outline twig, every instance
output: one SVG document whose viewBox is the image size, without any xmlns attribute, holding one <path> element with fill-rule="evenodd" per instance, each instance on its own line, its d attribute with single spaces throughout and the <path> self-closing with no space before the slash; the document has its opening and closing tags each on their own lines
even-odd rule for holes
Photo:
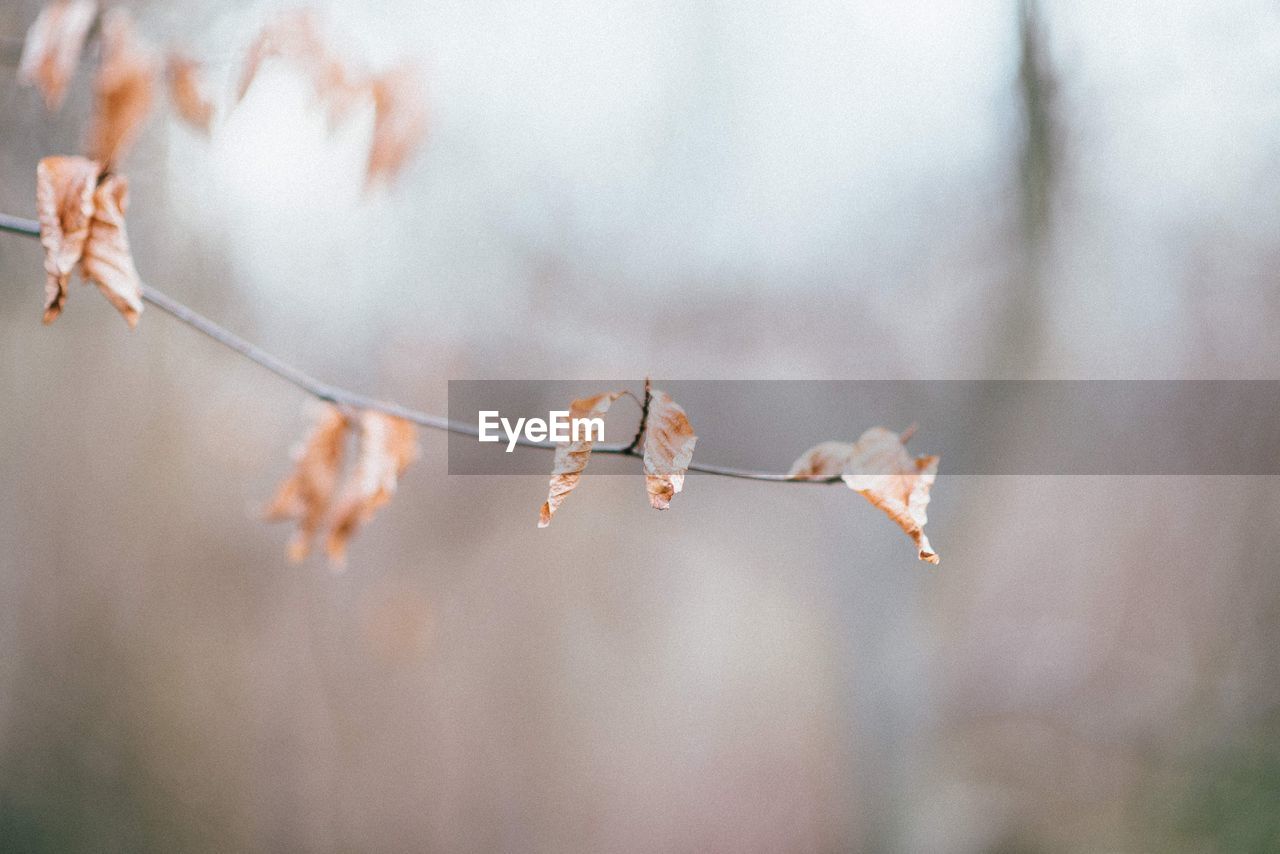
<svg viewBox="0 0 1280 854">
<path fill-rule="evenodd" d="M 451 421 L 445 417 L 422 412 L 391 402 L 383 401 L 320 381 L 232 332 L 175 299 L 147 285 L 142 285 L 139 293 L 143 300 L 230 350 L 252 361 L 298 388 L 321 400 L 360 409 L 380 411 L 428 428 L 469 436 L 479 436 L 478 427 Z M 823 479 L 795 479 L 786 474 L 691 462 L 689 470 L 712 475 L 760 481 L 802 484 L 831 484 L 840 482 L 839 476 Z M 646 381 L 640 429 L 635 440 L 627 444 L 596 444 L 593 453 L 638 457 L 637 444 L 643 430 L 650 397 L 649 380 Z M 0 213 L 0 231 L 39 238 L 38 221 Z M 548 441 L 538 442 L 519 437 L 516 444 L 526 447 L 554 450 L 557 445 Z"/>
</svg>

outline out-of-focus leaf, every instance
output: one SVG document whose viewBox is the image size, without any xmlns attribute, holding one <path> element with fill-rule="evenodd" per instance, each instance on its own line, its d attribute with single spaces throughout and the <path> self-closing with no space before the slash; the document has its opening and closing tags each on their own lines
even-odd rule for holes
<svg viewBox="0 0 1280 854">
<path fill-rule="evenodd" d="M 183 121 L 207 135 L 210 131 L 214 112 L 212 100 L 208 97 L 202 76 L 200 63 L 186 56 L 174 53 L 167 58 L 167 75 L 170 97 L 178 115 Z"/>
<path fill-rule="evenodd" d="M 324 523 L 338 485 L 350 423 L 348 418 L 336 405 L 323 404 L 309 433 L 293 452 L 294 470 L 280 486 L 265 511 L 265 517 L 270 521 L 292 520 L 297 522 L 297 530 L 289 546 L 288 553 L 291 560 L 300 561 L 309 555 L 313 539 Z"/>
<path fill-rule="evenodd" d="M 584 431 L 583 437 L 575 440 L 571 437 L 569 442 L 559 444 L 556 448 L 547 501 L 541 507 L 538 528 L 544 528 L 549 525 L 553 516 L 568 495 L 577 485 L 589 461 L 593 442 Z M 571 425 L 575 419 L 602 417 L 607 413 L 612 403 L 620 396 L 622 392 L 609 392 L 575 400 L 571 404 L 569 414 Z"/>
<path fill-rule="evenodd" d="M 154 53 L 135 33 L 130 15 L 122 9 L 116 8 L 103 15 L 102 58 L 95 80 L 95 110 L 87 145 L 90 157 L 101 162 L 106 170 L 113 170 L 134 143 L 153 104 L 158 61 Z"/>
<path fill-rule="evenodd" d="M 24 82 L 34 86 L 40 91 L 49 110 L 57 111 L 63 103 L 69 82 L 75 74 L 87 35 L 97 14 L 98 8 L 95 0 L 59 0 L 44 7 L 28 31 L 20 60 L 19 75 Z"/>
<path fill-rule="evenodd" d="M 404 63 L 374 78 L 371 83 L 375 107 L 374 127 L 366 175 L 367 186 L 393 181 L 425 138 L 428 126 L 426 92 L 419 69 L 414 64 Z"/>
<path fill-rule="evenodd" d="M 681 491 L 697 438 L 684 410 L 663 391 L 653 389 L 649 398 L 647 414 L 642 441 L 642 447 L 646 486 L 651 506 L 659 510 L 668 509 L 672 498 Z"/>
<path fill-rule="evenodd" d="M 100 164 L 82 157 L 70 156 L 55 156 L 42 159 L 37 168 L 37 204 L 41 243 L 45 251 L 46 293 L 43 321 L 48 325 L 60 314 L 65 303 L 70 275 L 80 261 L 89 236 L 94 207 L 94 192 L 101 169 Z"/>
<path fill-rule="evenodd" d="M 243 99 L 263 66 L 268 60 L 277 59 L 284 61 L 301 73 L 310 83 L 317 99 L 328 112 L 330 127 L 336 127 L 348 115 L 355 105 L 371 98 L 371 88 L 363 73 L 353 68 L 325 42 L 316 14 L 311 9 L 294 9 L 280 13 L 265 24 L 248 48 L 237 89 L 237 100 Z"/>
<path fill-rule="evenodd" d="M 264 25 L 248 48 L 237 87 L 237 102 L 244 98 L 265 62 L 271 59 L 285 59 L 300 67 L 314 80 L 315 70 L 327 59 L 328 52 L 321 37 L 315 14 L 311 9 L 291 9 L 278 14 Z"/>
<path fill-rule="evenodd" d="M 406 420 L 375 411 L 365 411 L 360 414 L 360 440 L 358 457 L 330 522 L 326 550 L 331 562 L 336 566 L 344 565 L 347 545 L 359 528 L 371 519 L 376 510 L 390 501 L 396 490 L 398 481 L 407 467 L 419 457 L 416 425 Z"/>
<path fill-rule="evenodd" d="M 788 476 L 798 479 L 827 479 L 838 476 L 852 489 L 858 492 L 902 528 L 917 543 L 919 559 L 934 564 L 940 563 L 924 532 L 931 487 L 935 480 L 939 456 L 911 457 L 899 435 L 884 428 L 876 427 L 868 430 L 854 443 L 824 442 L 806 451 L 792 466 Z"/>
</svg>

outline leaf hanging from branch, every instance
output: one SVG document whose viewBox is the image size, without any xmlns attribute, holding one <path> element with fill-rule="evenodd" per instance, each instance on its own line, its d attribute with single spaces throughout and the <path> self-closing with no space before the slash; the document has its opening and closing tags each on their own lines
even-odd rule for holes
<svg viewBox="0 0 1280 854">
<path fill-rule="evenodd" d="M 593 443 L 590 432 L 582 431 L 577 439 L 572 436 L 569 442 L 559 444 L 556 448 L 547 501 L 541 507 L 538 528 L 546 528 L 560 506 L 577 485 L 588 463 Z M 576 419 L 603 417 L 622 392 L 610 392 L 575 400 L 571 404 L 569 412 L 570 424 Z"/>
<path fill-rule="evenodd" d="M 375 108 L 374 127 L 366 175 L 367 186 L 393 181 L 425 138 L 428 126 L 425 88 L 419 71 L 413 64 L 404 63 L 372 79 L 372 87 Z"/>
<path fill-rule="evenodd" d="M 75 74 L 87 35 L 97 14 L 97 3 L 92 0 L 59 0 L 44 7 L 27 33 L 20 61 L 19 76 L 23 82 L 36 87 L 40 92 L 49 111 L 57 111 L 63 103 L 69 82 Z"/>
<path fill-rule="evenodd" d="M 202 67 L 200 63 L 184 55 L 174 53 L 169 55 L 166 66 L 170 98 L 179 117 L 192 127 L 208 135 L 211 129 L 214 112 L 214 106 L 207 94 L 202 75 Z"/>
<path fill-rule="evenodd" d="M 660 510 L 667 510 L 674 495 L 681 491 L 687 470 L 692 458 L 696 437 L 684 410 L 663 391 L 654 389 L 650 392 L 646 381 L 647 404 L 642 446 L 646 486 L 651 507 Z"/>
<path fill-rule="evenodd" d="M 70 275 L 80 261 L 89 236 L 94 207 L 94 191 L 100 171 L 100 164 L 82 157 L 55 156 L 42 159 L 37 168 L 37 203 L 41 242 L 45 251 L 46 293 L 43 321 L 48 324 L 58 317 L 64 307 Z"/>
<path fill-rule="evenodd" d="M 396 490 L 398 481 L 408 466 L 418 458 L 417 427 L 407 420 L 371 410 L 360 414 L 360 437 L 358 458 L 345 486 L 343 496 L 332 516 L 325 550 L 334 566 L 343 566 L 348 543 L 361 526 L 368 522 L 377 510 L 390 501 Z"/>
<path fill-rule="evenodd" d="M 915 541 L 920 559 L 936 565 L 940 560 L 924 532 L 931 487 L 935 480 L 939 456 L 911 457 L 898 435 L 884 428 L 875 427 L 868 430 L 854 443 L 824 442 L 806 451 L 792 466 L 788 476 L 794 479 L 826 479 L 838 477 L 887 515 Z"/>
<path fill-rule="evenodd" d="M 310 552 L 313 540 L 323 525 L 338 485 L 350 426 L 349 418 L 337 407 L 327 403 L 320 406 L 314 425 L 304 439 L 293 451 L 294 470 L 280 486 L 263 514 L 268 521 L 291 520 L 297 522 L 297 530 L 288 548 L 289 559 L 295 562 L 303 560 Z"/>
<path fill-rule="evenodd" d="M 92 281 L 133 328 L 136 324 L 143 307 L 141 300 L 141 283 L 130 252 L 124 217 L 128 202 L 128 181 L 123 175 L 107 175 L 94 192 L 94 210 L 81 262 L 82 273 L 87 280 Z"/>
<path fill-rule="evenodd" d="M 149 47 L 135 34 L 131 18 L 125 10 L 116 8 L 103 15 L 102 60 L 95 79 L 95 110 L 87 145 L 90 157 L 101 162 L 108 171 L 114 169 L 136 140 L 153 103 L 158 61 Z"/>
</svg>

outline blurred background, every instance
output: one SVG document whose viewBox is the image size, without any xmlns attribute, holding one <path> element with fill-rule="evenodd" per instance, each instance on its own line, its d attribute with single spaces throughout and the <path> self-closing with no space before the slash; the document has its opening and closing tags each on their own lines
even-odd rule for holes
<svg viewBox="0 0 1280 854">
<path fill-rule="evenodd" d="M 40 326 L 43 273 L 38 242 L 0 234 L 0 849 L 7 851 L 842 851 L 846 852 L 1280 851 L 1280 486 L 1273 477 L 947 477 L 944 458 L 928 529 L 943 565 L 928 568 L 893 524 L 849 492 L 693 477 L 669 513 L 649 512 L 637 478 L 589 478 L 547 531 L 533 528 L 546 477 L 448 476 L 443 436 L 430 433 L 397 498 L 354 543 L 346 573 L 285 562 L 286 529 L 257 520 L 307 422 L 301 393 L 152 309 L 132 334 L 99 295 L 78 285 L 54 326 Z M 144 279 L 325 380 L 443 413 L 448 379 L 578 379 L 649 374 L 668 379 L 1276 379 L 1280 345 L 1280 8 L 1270 2 L 932 2 L 495 0 L 318 4 L 340 50 L 375 69 L 414 56 L 425 65 L 432 130 L 422 153 L 389 191 L 362 193 L 369 111 L 332 134 L 297 74 L 270 65 L 234 111 L 230 93 L 244 47 L 275 6 L 257 2 L 128 2 L 146 36 L 208 60 L 221 111 L 207 140 L 158 110 L 129 159 L 131 243 Z M 13 51 L 0 66 L 0 211 L 31 217 L 37 159 L 78 150 L 90 107 L 90 61 L 56 116 L 17 81 Z M 787 460 L 818 439 L 767 423 L 743 425 L 736 450 Z M 0 37 L 20 40 L 40 4 L 15 0 L 0 6 Z M 949 425 L 928 423 L 912 443 L 922 453 Z"/>
</svg>

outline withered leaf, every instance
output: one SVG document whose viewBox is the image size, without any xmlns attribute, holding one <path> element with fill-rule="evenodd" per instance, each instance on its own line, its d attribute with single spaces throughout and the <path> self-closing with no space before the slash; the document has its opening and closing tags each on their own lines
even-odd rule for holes
<svg viewBox="0 0 1280 854">
<path fill-rule="evenodd" d="M 303 74 L 310 83 L 315 95 L 328 111 L 330 127 L 336 127 L 357 103 L 370 97 L 370 88 L 362 73 L 351 70 L 343 58 L 329 48 L 324 39 L 315 12 L 309 9 L 294 9 L 280 13 L 265 24 L 248 48 L 237 89 L 237 101 L 243 99 L 266 61 L 273 59 L 283 60 Z"/>
<path fill-rule="evenodd" d="M 854 443 L 824 442 L 806 451 L 792 466 L 788 476 L 798 479 L 827 479 L 838 476 L 852 489 L 858 492 L 902 528 L 916 543 L 920 559 L 933 564 L 940 563 L 924 532 L 931 487 L 935 480 L 939 456 L 911 457 L 898 434 L 878 426 L 868 430 Z"/>
<path fill-rule="evenodd" d="M 90 224 L 93 216 L 95 188 L 100 171 L 100 164 L 82 157 L 55 156 L 42 159 L 37 166 L 37 203 L 41 242 L 45 251 L 46 293 L 43 321 L 48 325 L 60 314 L 65 303 L 70 275 L 80 261 L 90 232 Z"/>
<path fill-rule="evenodd" d="M 417 430 L 414 424 L 404 419 L 374 411 L 363 411 L 360 416 L 359 454 L 343 491 L 343 496 L 331 517 L 325 551 L 334 565 L 340 566 L 344 563 L 348 543 L 361 526 L 369 521 L 377 509 L 389 502 L 405 469 L 418 458 Z"/>
<path fill-rule="evenodd" d="M 593 442 L 584 431 L 579 439 L 560 444 L 556 447 L 547 501 L 541 507 L 538 528 L 544 528 L 549 525 L 553 516 L 568 495 L 577 485 L 589 461 Z M 575 419 L 601 417 L 607 413 L 611 405 L 623 393 L 619 392 L 610 392 L 574 400 L 570 406 L 569 415 L 571 425 Z"/>
<path fill-rule="evenodd" d="M 427 131 L 426 93 L 419 70 L 414 64 L 404 63 L 374 78 L 372 82 L 375 109 L 374 126 L 366 175 L 367 186 L 394 180 L 424 139 Z"/>
<path fill-rule="evenodd" d="M 179 117 L 188 124 L 206 134 L 210 132 L 215 107 L 207 94 L 201 72 L 202 68 L 200 63 L 184 55 L 173 53 L 167 58 L 167 75 L 170 96 Z"/>
<path fill-rule="evenodd" d="M 294 62 L 315 80 L 315 70 L 324 63 L 328 53 L 321 37 L 315 14 L 311 9 L 291 9 L 278 14 L 264 25 L 248 48 L 237 87 L 237 101 L 243 100 L 264 63 L 269 59 L 280 58 Z"/>
<path fill-rule="evenodd" d="M 76 70 L 86 37 L 97 14 L 97 3 L 93 0 L 59 0 L 44 7 L 27 33 L 20 61 L 19 75 L 23 82 L 36 87 L 43 96 L 47 109 L 54 111 L 59 109 L 64 100 L 68 85 Z"/>
<path fill-rule="evenodd" d="M 81 270 L 86 280 L 92 281 L 119 312 L 124 316 L 130 327 L 134 327 L 143 308 L 141 297 L 141 283 L 131 255 L 125 224 L 125 213 L 128 202 L 128 181 L 123 175 L 107 175 L 94 191 L 94 209 L 81 261 Z"/>
<path fill-rule="evenodd" d="M 112 170 L 133 145 L 153 104 L 158 61 L 152 51 L 136 36 L 129 13 L 117 8 L 103 15 L 102 32 L 102 60 L 95 79 L 96 100 L 93 121 L 88 134 L 88 150 L 91 157 L 103 163 L 107 170 Z"/>
<path fill-rule="evenodd" d="M 642 447 L 646 486 L 651 506 L 655 509 L 664 510 L 668 508 L 673 497 L 682 490 L 684 479 L 693 454 L 696 438 L 685 411 L 664 392 L 654 388 L 650 395 L 642 442 Z"/>
<path fill-rule="evenodd" d="M 319 410 L 314 424 L 305 438 L 293 451 L 294 471 L 281 484 L 265 511 L 265 518 L 271 521 L 294 520 L 297 524 L 297 530 L 288 548 L 289 559 L 296 562 L 305 558 L 310 552 L 313 539 L 324 523 L 338 485 L 350 423 L 348 418 L 337 406 L 323 403 Z"/>
</svg>

